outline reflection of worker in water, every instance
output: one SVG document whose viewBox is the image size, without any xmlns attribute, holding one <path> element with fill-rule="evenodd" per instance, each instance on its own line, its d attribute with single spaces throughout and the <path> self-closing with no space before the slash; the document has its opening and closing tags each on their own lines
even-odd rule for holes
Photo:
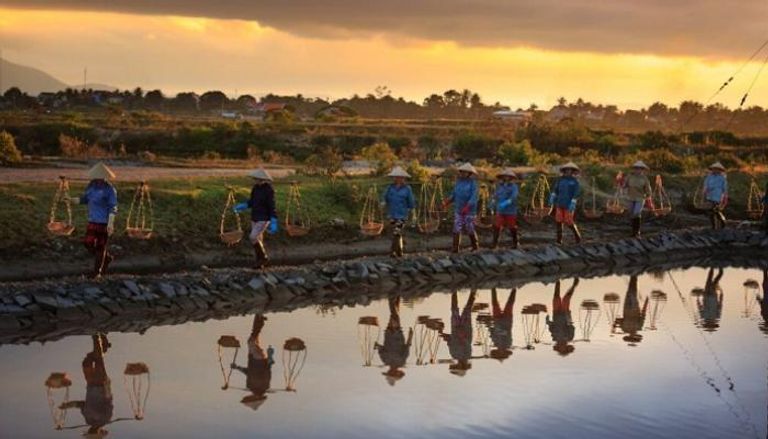
<svg viewBox="0 0 768 439">
<path fill-rule="evenodd" d="M 93 348 L 83 359 L 82 368 L 86 384 L 86 397 L 84 401 L 70 401 L 62 405 L 61 409 L 79 408 L 86 423 L 89 427 L 86 435 L 91 435 L 97 437 L 105 436 L 108 432 L 102 427 L 113 422 L 112 419 L 114 406 L 111 388 L 111 381 L 107 373 L 104 362 L 104 355 L 111 346 L 107 339 L 106 335 L 100 333 L 92 336 Z"/>
<path fill-rule="evenodd" d="M 570 308 L 570 302 L 575 290 L 579 283 L 579 278 L 574 278 L 573 283 L 564 296 L 560 295 L 561 284 L 560 280 L 556 281 L 552 305 L 553 311 L 552 320 L 547 314 L 546 322 L 554 342 L 553 349 L 561 355 L 565 356 L 573 352 L 576 348 L 570 343 L 574 340 L 575 334 L 575 327 L 573 323 Z"/>
<path fill-rule="evenodd" d="M 375 347 L 378 351 L 382 362 L 390 368 L 383 374 L 390 385 L 393 385 L 405 375 L 405 372 L 401 370 L 406 364 L 409 354 L 413 336 L 413 328 L 409 329 L 408 337 L 406 341 L 400 321 L 400 316 L 399 312 L 400 300 L 399 296 L 389 297 L 389 304 L 390 318 L 384 336 L 384 345 L 376 343 Z"/>
<path fill-rule="evenodd" d="M 760 305 L 761 313 L 762 319 L 763 317 L 763 322 L 760 329 L 768 335 L 768 267 L 763 270 L 762 292 L 762 296 L 758 296 L 758 301 Z"/>
<path fill-rule="evenodd" d="M 464 376 L 467 370 L 471 368 L 470 360 L 472 352 L 472 343 L 473 339 L 472 330 L 472 318 L 471 313 L 476 297 L 476 291 L 472 290 L 463 309 L 460 311 L 458 305 L 458 294 L 455 290 L 452 294 L 451 305 L 451 334 L 446 334 L 441 331 L 441 336 L 448 344 L 450 355 L 457 362 L 449 366 L 450 372 L 458 376 Z"/>
<path fill-rule="evenodd" d="M 626 335 L 622 338 L 633 347 L 642 340 L 642 335 L 638 333 L 643 328 L 649 302 L 649 299 L 646 297 L 641 309 L 638 293 L 638 276 L 633 274 L 630 278 L 627 293 L 624 302 L 622 317 L 616 319 L 615 326 L 618 326 Z"/>
<path fill-rule="evenodd" d="M 490 336 L 494 346 L 490 353 L 491 357 L 501 361 L 509 357 L 512 353 L 512 337 L 513 315 L 513 308 L 516 296 L 517 289 L 511 290 L 503 309 L 500 306 L 496 289 L 492 288 L 492 316 L 490 332 Z"/>
<path fill-rule="evenodd" d="M 703 293 L 701 297 L 697 298 L 697 302 L 699 313 L 701 320 L 701 325 L 705 331 L 712 332 L 716 331 L 719 327 L 719 322 L 722 313 L 723 297 L 723 293 L 719 283 L 724 273 L 722 268 L 718 269 L 718 273 L 715 277 L 714 273 L 715 269 L 711 268 L 709 271 Z"/>
<path fill-rule="evenodd" d="M 265 351 L 261 346 L 260 335 L 266 321 L 266 317 L 261 314 L 255 314 L 251 333 L 248 339 L 248 358 L 247 367 L 242 367 L 232 363 L 232 368 L 238 370 L 246 375 L 246 387 L 253 393 L 243 398 L 241 402 L 255 410 L 259 408 L 267 398 L 266 394 L 270 387 L 271 375 L 271 369 L 273 362 L 273 350 L 271 346 Z"/>
</svg>

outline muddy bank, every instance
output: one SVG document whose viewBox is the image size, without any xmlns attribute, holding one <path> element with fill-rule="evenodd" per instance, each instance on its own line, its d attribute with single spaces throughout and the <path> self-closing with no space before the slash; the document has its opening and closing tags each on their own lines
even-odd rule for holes
<svg viewBox="0 0 768 439">
<path fill-rule="evenodd" d="M 139 242 L 135 248 L 127 249 L 119 245 L 111 246 L 118 259 L 110 267 L 111 273 L 132 274 L 172 273 L 187 270 L 198 270 L 202 268 L 248 267 L 253 264 L 253 252 L 244 241 L 232 249 L 219 244 L 212 248 L 187 251 L 185 247 L 169 242 L 161 246 L 137 247 L 147 243 Z M 354 241 L 331 238 L 323 240 L 322 244 L 314 242 L 276 241 L 268 238 L 267 245 L 273 266 L 293 266 L 335 260 L 343 260 L 367 256 L 386 256 L 390 250 L 390 239 L 386 235 L 379 238 Z M 34 254 L 18 254 L 0 263 L 0 282 L 23 281 L 81 275 L 90 269 L 92 261 L 77 242 L 68 246 L 52 248 L 46 259 Z M 619 217 L 612 219 L 604 219 L 599 222 L 585 222 L 580 225 L 587 242 L 621 239 L 627 235 L 629 229 L 624 218 Z M 669 217 L 649 220 L 644 226 L 644 232 L 650 234 L 706 225 L 706 217 L 682 214 Z M 452 238 L 447 234 L 437 235 L 423 235 L 408 231 L 406 235 L 406 252 L 415 253 L 449 250 Z M 521 225 L 521 247 L 525 249 L 553 242 L 554 236 L 554 224 Z M 482 245 L 488 247 L 492 241 L 490 231 L 481 230 L 480 235 Z M 509 240 L 505 235 L 502 245 Z"/>
<path fill-rule="evenodd" d="M 115 277 L 98 283 L 78 280 L 6 284 L 0 287 L 0 344 L 53 340 L 69 335 L 92 333 L 96 331 L 142 331 L 154 325 L 165 325 L 263 311 L 273 312 L 286 311 L 308 306 L 351 306 L 396 293 L 405 296 L 416 296 L 458 288 L 491 287 L 509 288 L 531 281 L 573 276 L 590 277 L 649 269 L 666 269 L 703 262 L 713 256 L 721 263 L 761 264 L 768 248 L 768 237 L 762 232 L 727 229 L 720 232 L 698 231 L 665 232 L 639 240 L 625 239 L 562 248 L 550 245 L 521 250 L 488 251 L 455 255 L 413 255 L 401 260 L 382 258 L 363 258 L 260 273 L 247 269 L 224 269 L 141 278 Z"/>
</svg>

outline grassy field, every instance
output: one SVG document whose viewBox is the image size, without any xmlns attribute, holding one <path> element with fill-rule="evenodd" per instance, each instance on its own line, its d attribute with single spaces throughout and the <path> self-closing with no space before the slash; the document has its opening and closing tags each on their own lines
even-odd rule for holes
<svg viewBox="0 0 768 439">
<path fill-rule="evenodd" d="M 247 199 L 251 183 L 247 177 L 239 178 L 203 178 L 150 181 L 153 202 L 155 238 L 146 242 L 131 240 L 123 231 L 136 183 L 123 181 L 116 182 L 120 202 L 117 229 L 113 242 L 131 252 L 142 252 L 164 253 L 172 247 L 174 251 L 196 251 L 222 247 L 218 238 L 219 225 L 229 186 L 235 187 L 238 201 Z M 83 252 L 79 243 L 86 225 L 86 211 L 84 206 L 72 206 L 77 231 L 72 236 L 64 238 L 52 237 L 45 229 L 56 187 L 53 183 L 0 184 L 0 240 L 3 244 L 0 257 L 7 260 L 38 255 L 51 258 L 59 250 Z M 300 181 L 303 204 L 312 222 L 313 230 L 309 235 L 299 238 L 290 238 L 282 231 L 270 239 L 283 243 L 348 242 L 364 239 L 358 232 L 358 221 L 367 188 L 375 183 L 381 191 L 387 183 L 387 179 L 368 177 L 345 177 L 332 181 L 326 178 L 301 176 L 276 181 L 277 206 L 282 220 L 291 181 Z M 700 177 L 671 176 L 665 180 L 677 212 L 684 210 L 695 189 L 700 183 Z M 743 218 L 751 176 L 740 173 L 730 173 L 731 198 L 727 214 L 733 218 Z M 612 171 L 606 171 L 596 177 L 600 202 L 611 192 Z M 529 176 L 522 188 L 520 206 L 525 208 L 535 185 L 533 176 Z M 71 191 L 73 196 L 81 194 L 86 182 L 72 182 Z M 244 230 L 249 228 L 247 214 L 241 214 Z M 582 183 L 589 185 L 592 178 L 583 176 Z M 420 186 L 414 183 L 414 191 L 418 199 Z M 590 197 L 591 192 L 586 188 L 584 198 Z M 764 189 L 765 178 L 758 181 Z M 451 182 L 446 181 L 446 192 Z"/>
</svg>

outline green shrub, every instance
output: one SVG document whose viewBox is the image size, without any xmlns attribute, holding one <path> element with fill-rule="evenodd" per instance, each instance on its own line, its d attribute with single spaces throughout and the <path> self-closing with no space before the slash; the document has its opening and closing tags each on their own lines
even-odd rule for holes
<svg viewBox="0 0 768 439">
<path fill-rule="evenodd" d="M 397 159 L 397 157 L 388 144 L 384 142 L 379 142 L 362 149 L 362 157 L 370 162 L 374 167 L 376 175 L 384 175 L 391 169 Z"/>
<path fill-rule="evenodd" d="M 22 156 L 15 143 L 14 137 L 9 133 L 3 130 L 0 134 L 0 163 L 6 164 L 22 162 Z"/>
</svg>

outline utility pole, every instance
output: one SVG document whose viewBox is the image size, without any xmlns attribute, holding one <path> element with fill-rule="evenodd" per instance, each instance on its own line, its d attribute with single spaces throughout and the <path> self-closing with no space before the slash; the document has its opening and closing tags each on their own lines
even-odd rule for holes
<svg viewBox="0 0 768 439">
<path fill-rule="evenodd" d="M 85 67 L 83 73 L 83 91 L 87 90 L 86 89 L 87 81 L 87 67 Z"/>
<path fill-rule="evenodd" d="M 2 94 L 4 89 L 3 88 L 3 75 L 2 77 L 3 62 L 2 49 L 0 49 L 0 94 Z"/>
</svg>

